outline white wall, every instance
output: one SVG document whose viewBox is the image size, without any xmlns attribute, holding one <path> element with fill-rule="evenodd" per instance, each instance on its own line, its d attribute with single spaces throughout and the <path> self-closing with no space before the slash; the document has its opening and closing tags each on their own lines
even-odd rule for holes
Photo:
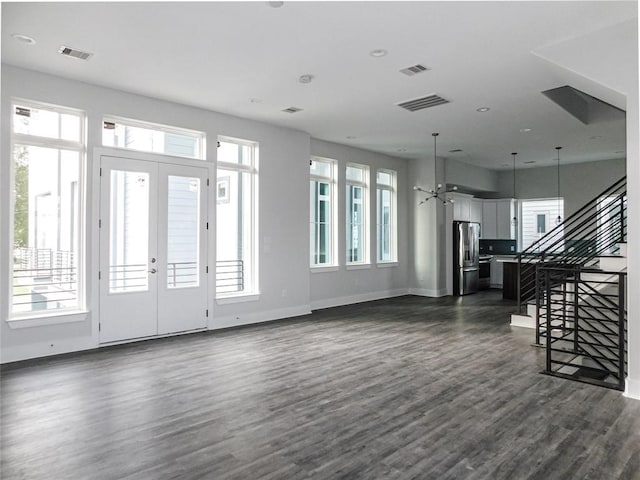
<svg viewBox="0 0 640 480">
<path fill-rule="evenodd" d="M 109 89 L 4 65 L 2 69 L 2 128 L 0 215 L 0 271 L 7 272 L 9 259 L 8 222 L 10 156 L 10 100 L 14 97 L 80 109 L 86 112 L 88 118 L 87 199 L 88 212 L 87 225 L 93 226 L 96 220 L 90 208 L 96 205 L 97 193 L 92 187 L 97 158 L 93 154 L 94 148 L 100 146 L 103 115 L 108 114 L 205 131 L 207 135 L 207 164 L 213 168 L 216 157 L 216 137 L 220 135 L 256 141 L 260 147 L 259 200 L 260 297 L 257 301 L 220 305 L 213 302 L 213 286 L 210 280 L 210 304 L 214 310 L 208 327 L 213 329 L 245 323 L 303 314 L 310 311 L 308 254 L 309 244 L 308 222 L 309 174 L 310 138 L 306 133 Z M 87 228 L 87 241 L 89 314 L 75 322 L 25 328 L 10 328 L 5 320 L 8 312 L 8 279 L 3 273 L 0 280 L 2 322 L 1 329 L 2 362 L 97 347 L 99 343 L 97 328 L 97 303 L 91 303 L 97 288 L 97 272 L 91 270 L 91 260 L 97 253 L 91 248 L 96 244 L 93 229 Z M 214 265 L 213 248 L 210 248 L 209 265 Z M 216 218 L 210 203 L 210 220 Z M 215 239 L 215 229 L 209 235 Z M 368 288 L 365 279 L 362 289 Z"/>
<path fill-rule="evenodd" d="M 310 296 L 313 309 L 346 304 L 404 294 L 408 294 L 409 252 L 411 247 L 408 236 L 409 220 L 406 206 L 408 185 L 408 165 L 406 160 L 324 141 L 311 139 L 311 155 L 327 158 L 337 161 L 338 184 L 338 255 L 339 267 L 337 271 L 330 269 L 314 269 L 310 279 Z M 370 170 L 368 231 L 370 238 L 370 254 L 371 264 L 364 268 L 357 267 L 351 268 L 345 266 L 346 254 L 345 238 L 346 234 L 345 170 L 347 162 L 369 165 Z M 376 169 L 387 169 L 396 171 L 397 177 L 398 206 L 397 210 L 398 230 L 398 263 L 391 265 L 377 265 L 376 260 L 376 232 L 375 217 L 376 193 L 375 182 Z M 308 157 L 305 164 L 309 168 Z M 307 229 L 309 224 L 307 219 L 306 223 Z"/>
<path fill-rule="evenodd" d="M 565 218 L 581 208 L 587 202 L 594 198 L 626 174 L 626 164 L 625 159 L 613 159 L 600 161 L 561 165 L 560 170 L 560 193 L 564 200 L 564 214 Z M 553 198 L 557 196 L 557 169 L 554 165 L 550 167 L 530 168 L 516 170 L 516 197 L 520 199 Z M 513 189 L 513 171 L 501 171 L 498 175 L 498 196 L 503 198 L 512 197 Z"/>
</svg>

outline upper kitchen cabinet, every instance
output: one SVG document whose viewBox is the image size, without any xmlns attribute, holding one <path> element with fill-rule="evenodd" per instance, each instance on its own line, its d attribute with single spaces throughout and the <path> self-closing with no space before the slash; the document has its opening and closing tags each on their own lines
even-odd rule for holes
<svg viewBox="0 0 640 480">
<path fill-rule="evenodd" d="M 476 222 L 482 224 L 483 220 L 483 202 L 481 199 L 477 199 L 473 198 L 470 203 L 470 222 Z"/>
<path fill-rule="evenodd" d="M 511 199 L 501 199 L 496 201 L 496 221 L 497 229 L 495 238 L 500 239 L 515 239 L 516 235 L 515 228 L 512 224 L 512 220 L 514 216 L 515 208 L 515 201 Z"/>
<path fill-rule="evenodd" d="M 516 239 L 516 234 L 515 228 L 511 223 L 515 210 L 515 201 L 511 199 L 498 199 L 496 200 L 484 200 L 482 204 L 482 238 L 487 239 Z"/>
<path fill-rule="evenodd" d="M 453 201 L 453 221 L 475 221 L 477 220 L 471 220 L 471 204 L 473 197 L 469 195 L 457 193 L 448 193 L 447 198 Z"/>
</svg>

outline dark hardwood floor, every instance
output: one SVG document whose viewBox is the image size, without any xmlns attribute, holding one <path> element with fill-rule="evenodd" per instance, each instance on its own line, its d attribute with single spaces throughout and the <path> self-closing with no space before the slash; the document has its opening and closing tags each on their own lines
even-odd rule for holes
<svg viewBox="0 0 640 480">
<path fill-rule="evenodd" d="M 509 327 L 507 314 L 514 305 L 501 299 L 500 292 L 486 292 L 468 297 L 432 299 L 411 296 L 323 310 L 308 316 L 274 323 L 146 342 L 6 366 L 2 371 L 2 479 L 61 479 L 146 479 L 493 479 L 640 479 L 640 402 L 623 397 L 620 392 L 541 375 L 545 351 L 531 346 L 532 331 Z"/>
</svg>

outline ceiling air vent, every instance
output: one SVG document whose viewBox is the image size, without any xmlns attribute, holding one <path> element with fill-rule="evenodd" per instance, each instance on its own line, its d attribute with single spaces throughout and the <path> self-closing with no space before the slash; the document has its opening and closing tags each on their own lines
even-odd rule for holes
<svg viewBox="0 0 640 480">
<path fill-rule="evenodd" d="M 417 64 L 412 66 L 401 69 L 400 72 L 406 75 L 411 76 L 424 72 L 428 70 L 429 70 L 426 66 L 419 64 Z"/>
<path fill-rule="evenodd" d="M 68 47 L 64 46 L 61 46 L 58 51 L 60 54 L 71 57 L 83 60 L 88 60 L 93 54 Z"/>
<path fill-rule="evenodd" d="M 445 104 L 450 102 L 436 94 L 416 99 L 403 102 L 396 104 L 400 107 L 413 112 L 416 111 L 432 107 L 439 105 Z"/>
<path fill-rule="evenodd" d="M 295 113 L 302 111 L 302 109 L 297 107 L 289 107 L 287 108 L 282 110 L 283 112 L 292 114 Z"/>
</svg>

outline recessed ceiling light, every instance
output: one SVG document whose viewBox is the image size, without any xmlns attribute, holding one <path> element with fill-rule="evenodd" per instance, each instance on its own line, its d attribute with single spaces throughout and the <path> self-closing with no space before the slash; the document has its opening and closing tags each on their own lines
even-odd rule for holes
<svg viewBox="0 0 640 480">
<path fill-rule="evenodd" d="M 370 55 L 374 57 L 382 57 L 386 56 L 388 52 L 386 50 L 382 49 L 375 49 L 370 52 Z"/>
<path fill-rule="evenodd" d="M 310 74 L 304 74 L 299 77 L 299 83 L 306 84 L 311 83 L 314 77 Z"/>
<path fill-rule="evenodd" d="M 487 112 L 491 109 L 488 107 L 483 107 L 476 109 L 477 112 L 481 112 L 482 113 Z"/>
<path fill-rule="evenodd" d="M 528 133 L 532 131 L 532 129 L 530 128 L 524 128 L 520 129 L 520 132 L 523 133 Z"/>
<path fill-rule="evenodd" d="M 267 2 L 270 7 L 275 8 L 279 8 L 283 6 L 284 2 L 282 1 L 271 1 Z"/>
<path fill-rule="evenodd" d="M 36 43 L 35 39 L 34 38 L 24 34 L 15 33 L 11 35 L 15 40 L 25 44 L 32 45 Z"/>
</svg>

